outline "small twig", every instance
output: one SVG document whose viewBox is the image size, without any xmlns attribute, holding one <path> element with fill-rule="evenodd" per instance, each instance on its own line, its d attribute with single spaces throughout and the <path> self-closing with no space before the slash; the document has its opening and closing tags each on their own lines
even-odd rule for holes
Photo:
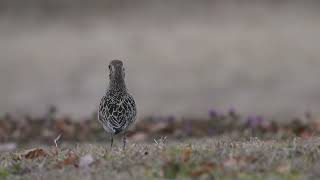
<svg viewBox="0 0 320 180">
<path fill-rule="evenodd" d="M 164 137 L 160 137 L 157 142 L 156 138 L 155 140 L 154 138 L 154 142 L 158 145 L 160 145 L 161 142 L 161 144 L 165 144 L 165 142 L 167 137 L 166 136 Z M 159 141 L 159 142 L 158 143 L 158 141 Z"/>
<path fill-rule="evenodd" d="M 158 146 L 159 144 L 156 140 L 155 138 L 154 141 Z"/>
<path fill-rule="evenodd" d="M 167 138 L 167 136 L 161 138 L 163 143 L 165 143 Z"/>
<path fill-rule="evenodd" d="M 61 137 L 61 134 L 59 134 L 58 137 L 55 138 L 54 141 L 56 148 L 58 148 L 58 144 L 57 143 Z"/>
</svg>

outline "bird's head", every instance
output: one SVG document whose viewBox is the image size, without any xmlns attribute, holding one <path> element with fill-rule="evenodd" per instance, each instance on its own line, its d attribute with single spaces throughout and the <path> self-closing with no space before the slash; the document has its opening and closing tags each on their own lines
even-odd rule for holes
<svg viewBox="0 0 320 180">
<path fill-rule="evenodd" d="M 125 71 L 124 69 L 123 62 L 120 60 L 112 60 L 109 65 L 109 69 L 110 73 L 109 75 L 110 79 L 124 79 L 125 75 Z"/>
</svg>

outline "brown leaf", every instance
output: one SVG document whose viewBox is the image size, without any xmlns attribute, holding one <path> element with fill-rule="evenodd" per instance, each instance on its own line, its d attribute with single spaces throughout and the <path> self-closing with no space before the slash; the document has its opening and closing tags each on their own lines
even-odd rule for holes
<svg viewBox="0 0 320 180">
<path fill-rule="evenodd" d="M 47 156 L 48 154 L 44 149 L 40 148 L 36 148 L 28 150 L 23 153 L 19 155 L 19 157 L 27 159 L 31 159 L 40 158 Z"/>
<path fill-rule="evenodd" d="M 192 150 L 189 146 L 188 148 L 184 149 L 182 153 L 181 158 L 182 162 L 186 162 L 189 161 L 190 158 L 192 154 Z"/>
<path fill-rule="evenodd" d="M 68 156 L 63 162 L 64 165 L 73 165 L 77 166 L 79 159 L 79 157 L 73 152 L 69 152 Z"/>
<path fill-rule="evenodd" d="M 218 168 L 218 166 L 216 164 L 212 163 L 206 163 L 202 164 L 199 168 L 194 171 L 192 171 L 190 175 L 193 177 L 197 177 L 205 174 L 208 174 Z"/>
<path fill-rule="evenodd" d="M 67 158 L 62 161 L 59 161 L 55 167 L 58 168 L 63 168 L 63 167 L 68 165 L 72 165 L 76 167 L 78 167 L 79 163 L 79 158 L 74 152 L 70 151 L 68 154 Z"/>
</svg>

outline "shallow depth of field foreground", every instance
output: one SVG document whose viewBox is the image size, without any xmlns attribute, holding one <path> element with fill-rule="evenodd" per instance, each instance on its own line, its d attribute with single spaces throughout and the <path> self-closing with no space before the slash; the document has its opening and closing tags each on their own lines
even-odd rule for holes
<svg viewBox="0 0 320 180">
<path fill-rule="evenodd" d="M 19 119 L 8 114 L 0 119 L 0 131 L 2 144 L 0 146 L 1 155 L 0 160 L 0 179 L 75 179 L 175 179 L 295 179 L 315 179 L 319 178 L 320 159 L 320 120 L 310 113 L 300 118 L 296 118 L 281 123 L 277 121 L 261 116 L 243 116 L 233 108 L 226 113 L 211 110 L 208 117 L 204 119 L 180 119 L 174 116 L 164 117 L 151 117 L 139 120 L 133 128 L 129 130 L 127 148 L 123 151 L 121 141 L 121 135 L 116 137 L 114 147 L 110 148 L 108 136 L 95 118 L 77 121 L 69 118 L 57 118 L 53 107 L 44 117 L 32 118 L 27 116 Z"/>
<path fill-rule="evenodd" d="M 311 179 L 315 179 L 319 176 L 320 138 L 311 138 L 307 140 L 303 140 L 299 138 L 284 140 L 260 140 L 256 138 L 241 139 L 233 137 L 222 136 L 218 137 L 195 139 L 191 139 L 180 141 L 174 140 L 158 139 L 153 142 L 145 143 L 130 142 L 128 148 L 123 152 L 118 144 L 110 151 L 109 144 L 97 143 L 77 143 L 73 144 L 67 143 L 63 143 L 57 147 L 53 146 L 36 146 L 36 149 L 24 151 L 22 149 L 15 152 L 1 154 L 1 166 L 0 175 L 1 179 L 64 179 L 139 179 L 190 179 L 194 178 L 205 179 L 300 179 L 304 178 Z"/>
</svg>

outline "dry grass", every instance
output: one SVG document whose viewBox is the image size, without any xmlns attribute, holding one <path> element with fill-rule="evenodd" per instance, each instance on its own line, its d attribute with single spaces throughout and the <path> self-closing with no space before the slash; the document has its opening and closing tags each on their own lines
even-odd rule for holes
<svg viewBox="0 0 320 180">
<path fill-rule="evenodd" d="M 285 140 L 269 140 L 264 141 L 257 138 L 242 139 L 223 136 L 219 137 L 199 139 L 188 139 L 180 141 L 174 140 L 157 140 L 157 142 L 129 142 L 129 146 L 125 151 L 121 150 L 119 143 L 111 151 L 107 144 L 92 144 L 88 143 L 74 144 L 63 144 L 57 149 L 53 147 L 33 145 L 45 151 L 35 153 L 30 150 L 28 155 L 21 149 L 14 153 L 5 153 L 1 154 L 0 174 L 0 179 L 106 179 L 214 179 L 315 179 L 320 175 L 318 170 L 320 166 L 319 160 L 320 156 L 320 139 L 315 137 L 305 140 L 297 138 Z"/>
</svg>

